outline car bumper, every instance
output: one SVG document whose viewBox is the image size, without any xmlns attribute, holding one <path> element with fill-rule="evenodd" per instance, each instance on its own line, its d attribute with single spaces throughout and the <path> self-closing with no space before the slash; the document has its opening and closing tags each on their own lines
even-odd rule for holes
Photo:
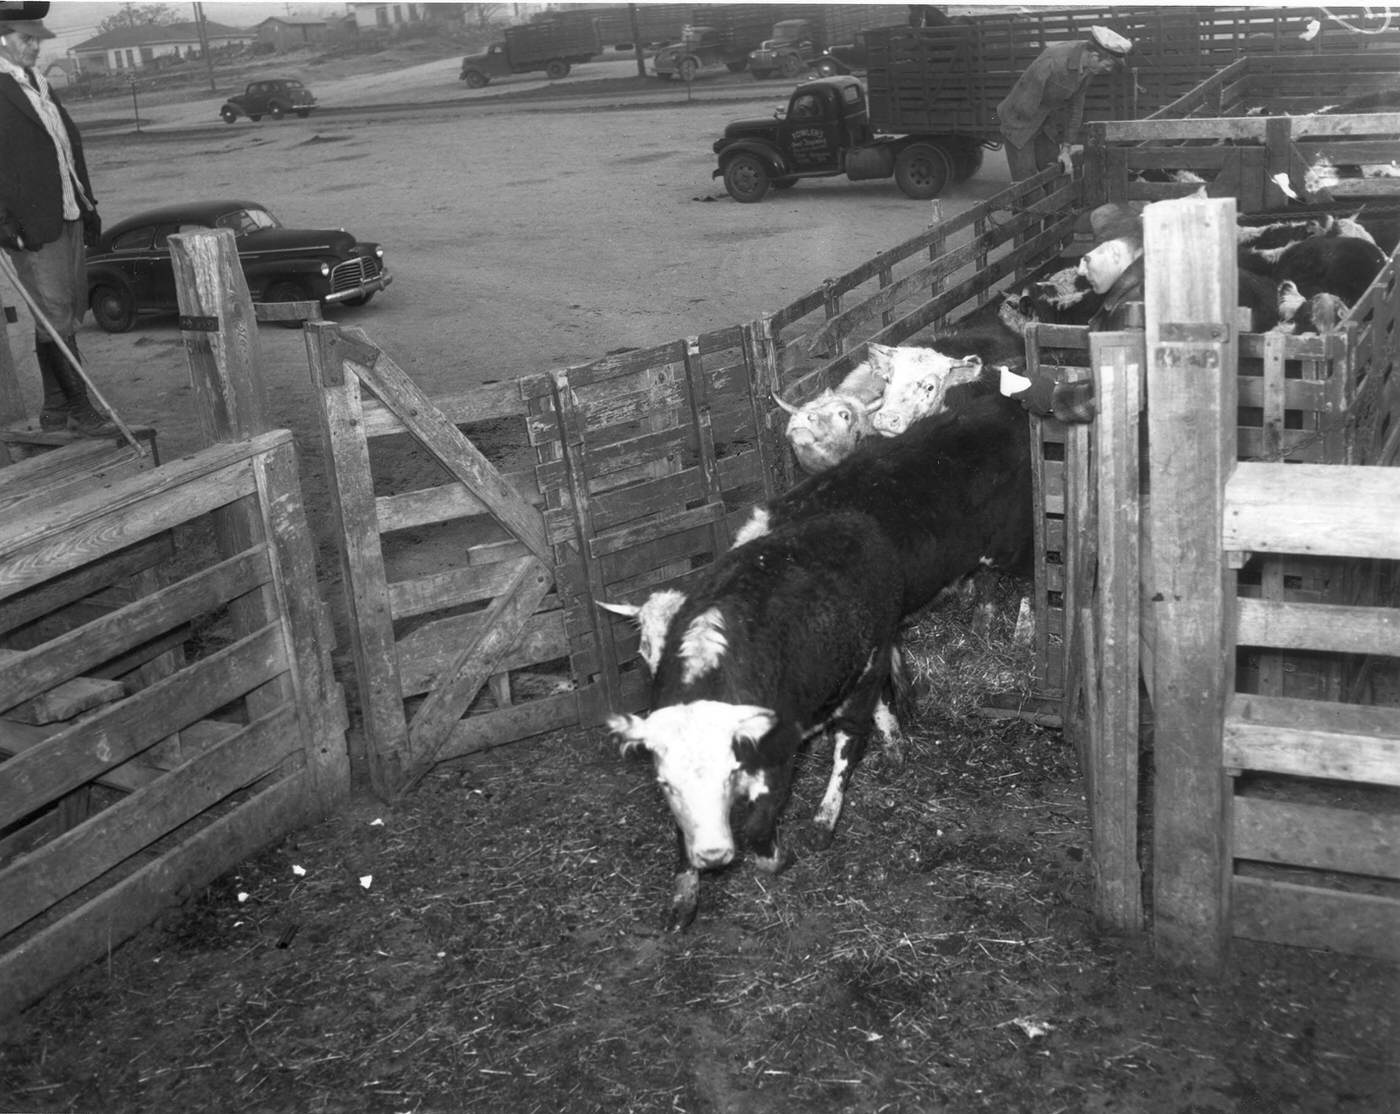
<svg viewBox="0 0 1400 1114">
<path fill-rule="evenodd" d="M 393 282 L 393 276 L 385 270 L 373 277 L 367 278 L 351 287 L 337 289 L 325 295 L 322 301 L 327 304 L 336 304 L 361 298 L 369 294 L 386 289 Z"/>
</svg>

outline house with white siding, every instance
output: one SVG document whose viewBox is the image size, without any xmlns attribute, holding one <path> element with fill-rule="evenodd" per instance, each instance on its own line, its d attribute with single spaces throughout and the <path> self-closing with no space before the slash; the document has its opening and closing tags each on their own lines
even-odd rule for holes
<svg viewBox="0 0 1400 1114">
<path fill-rule="evenodd" d="M 87 76 L 144 69 L 159 65 L 159 59 L 184 59 L 201 57 L 202 46 L 198 23 L 190 22 L 118 28 L 83 41 L 68 49 L 67 54 L 76 60 L 79 70 Z M 205 31 L 211 51 L 216 52 L 229 47 L 241 48 L 257 40 L 255 31 L 238 29 L 205 20 Z"/>
</svg>

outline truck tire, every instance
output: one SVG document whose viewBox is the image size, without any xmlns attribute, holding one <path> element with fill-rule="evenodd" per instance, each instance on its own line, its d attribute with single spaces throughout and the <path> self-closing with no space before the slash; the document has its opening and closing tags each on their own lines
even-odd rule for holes
<svg viewBox="0 0 1400 1114">
<path fill-rule="evenodd" d="M 485 87 L 489 82 L 489 77 L 485 74 L 477 70 L 472 69 L 461 76 L 468 88 L 475 89 Z"/>
<path fill-rule="evenodd" d="M 687 57 L 680 60 L 677 67 L 677 75 L 681 81 L 688 83 L 693 82 L 698 74 L 700 67 L 695 58 Z"/>
<path fill-rule="evenodd" d="M 801 58 L 794 54 L 783 55 L 780 64 L 780 72 L 784 78 L 793 79 L 803 73 L 806 68 Z"/>
<path fill-rule="evenodd" d="M 566 77 L 569 73 L 571 68 L 569 63 L 561 59 L 553 59 L 547 65 L 545 70 L 548 80 L 558 80 Z"/>
<path fill-rule="evenodd" d="M 758 203 L 765 197 L 772 182 L 766 164 L 757 156 L 745 151 L 734 156 L 725 164 L 723 176 L 727 192 L 736 201 L 742 203 Z"/>
<path fill-rule="evenodd" d="M 894 177 L 899 187 L 906 196 L 918 200 L 929 200 L 938 196 L 946 186 L 952 174 L 950 159 L 942 148 L 932 143 L 916 142 L 902 149 L 895 158 Z"/>
<path fill-rule="evenodd" d="M 953 162 L 954 173 L 953 178 L 955 183 L 960 183 L 972 177 L 982 167 L 984 151 L 981 145 L 973 142 L 967 142 L 956 152 Z"/>
</svg>

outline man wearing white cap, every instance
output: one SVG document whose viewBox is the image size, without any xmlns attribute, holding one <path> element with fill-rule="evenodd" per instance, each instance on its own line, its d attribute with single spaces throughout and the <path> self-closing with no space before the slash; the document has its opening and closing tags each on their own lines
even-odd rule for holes
<svg viewBox="0 0 1400 1114">
<path fill-rule="evenodd" d="M 41 73 L 35 70 L 41 41 L 55 37 L 34 14 L 47 14 L 48 5 L 0 3 L 0 247 L 7 251 L 22 285 L 70 351 L 77 352 L 74 334 L 86 311 L 85 239 L 94 239 L 101 231 L 78 130 Z M 81 376 L 69 363 L 55 339 L 36 320 L 36 352 L 44 394 L 39 426 L 46 431 L 67 430 L 87 437 L 116 433 L 116 425 L 93 406 Z"/>
<path fill-rule="evenodd" d="M 1106 27 L 1094 26 L 1087 41 L 1051 43 L 1024 72 L 997 110 L 1012 180 L 1023 180 L 1058 161 L 1066 173 L 1072 172 L 1070 149 L 1082 125 L 1086 92 L 1091 78 L 1116 68 L 1133 47 L 1130 40 Z"/>
</svg>

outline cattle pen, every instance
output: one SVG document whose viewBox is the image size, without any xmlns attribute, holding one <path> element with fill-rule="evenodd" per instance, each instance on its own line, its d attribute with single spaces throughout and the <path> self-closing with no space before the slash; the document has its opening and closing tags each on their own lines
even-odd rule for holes
<svg viewBox="0 0 1400 1114">
<path fill-rule="evenodd" d="M 1097 337 L 1040 329 L 1031 351 L 1083 349 L 1100 389 L 1100 421 L 1089 431 L 1028 422 L 1043 459 L 1038 473 L 1036 714 L 1055 704 L 1083 753 L 1094 818 L 1099 911 L 1108 922 L 1136 930 L 1150 913 L 1157 940 L 1180 957 L 1217 962 L 1230 932 L 1362 952 L 1398 938 L 1394 897 L 1373 879 L 1395 880 L 1396 809 L 1367 786 L 1395 783 L 1396 747 L 1385 658 L 1395 656 L 1384 614 L 1369 610 L 1390 588 L 1384 565 L 1336 567 L 1309 537 L 1281 536 L 1266 474 L 1228 467 L 1235 455 L 1301 458 L 1332 473 L 1295 472 L 1306 509 L 1338 505 L 1338 485 L 1385 498 L 1391 473 L 1364 489 L 1350 470 L 1394 463 L 1393 377 L 1400 296 L 1394 254 L 1345 332 L 1325 341 L 1240 335 L 1224 299 L 1148 307 L 1143 331 Z M 928 230 L 757 320 L 445 397 L 426 398 L 369 335 L 322 322 L 306 324 L 308 364 L 319 391 L 324 453 L 333 481 L 362 732 L 351 739 L 381 795 L 402 794 L 438 762 L 644 704 L 635 630 L 595 606 L 690 582 L 728 545 L 738 514 L 793 481 L 773 391 L 801 403 L 859 363 L 867 343 L 929 340 L 1072 248 L 1085 211 L 1102 197 L 1047 172 Z M 0 936 L 5 1008 L 18 1006 L 249 852 L 331 807 L 347 790 L 342 700 L 328 670 L 325 608 L 304 548 L 294 461 L 286 436 L 256 428 L 256 316 L 219 245 L 191 236 L 181 326 L 210 414 L 248 418 L 234 429 L 211 426 L 209 454 L 171 466 L 54 452 L 0 477 L 52 485 L 8 504 L 21 523 L 3 549 L 8 668 L 1 791 L 8 802 L 1 881 L 19 895 Z M 1337 116 L 1331 132 L 1195 119 L 1193 139 L 1229 132 L 1244 166 L 1214 186 L 1255 211 L 1281 207 L 1275 172 L 1302 191 L 1304 165 L 1286 145 L 1359 125 Z M 1202 441 L 1179 451 L 1215 468 L 1209 477 L 1153 473 L 1151 506 L 1135 504 L 1139 379 L 1168 368 L 1198 376 L 1150 378 L 1148 422 L 1170 444 L 1184 426 Z M 1164 127 L 1103 123 L 1085 158 L 1095 165 L 1148 165 L 1203 149 Z M 1243 771 L 1362 785 L 1363 808 L 1240 793 Z M 1138 574 L 1162 565 L 1191 586 L 1189 615 L 1161 615 L 1134 634 Z M 425 447 L 437 471 L 412 489 L 388 491 L 375 478 L 376 456 L 398 438 Z M 1148 678 L 1155 744 L 1175 738 L 1148 800 L 1137 799 L 1138 673 Z M 1400 556 L 1383 528 L 1355 541 L 1362 508 L 1345 521 L 1296 515 L 1343 547 L 1338 557 L 1375 562 Z M 202 518 L 218 522 L 219 560 L 206 570 L 163 567 L 178 551 L 169 533 Z M 517 431 L 534 458 L 520 472 L 499 472 L 472 439 Z M 1320 885 L 1234 870 L 1291 844 L 1295 857 L 1273 865 L 1326 875 Z M 1257 572 L 1235 605 L 1233 568 L 1246 554 L 1287 554 Z M 36 863 L 78 864 L 71 891 L 47 889 Z M 142 691 L 155 686 L 186 720 L 145 719 Z M 1180 253 L 1187 233 L 1168 224 L 1154 232 L 1155 260 Z M 425 566 L 417 540 L 447 537 L 458 559 Z M 1230 223 L 1218 201 L 1182 203 L 1212 229 Z M 1366 136 L 1400 133 L 1400 119 L 1366 117 Z M 139 834 L 108 840 L 133 814 L 146 817 Z M 1145 815 L 1159 828 L 1149 856 L 1139 844 Z M 1167 691 L 1185 689 L 1190 707 L 1165 713 Z M 1144 910 L 1141 874 L 1148 858 L 1155 891 Z M 93 479 L 75 500 L 68 467 Z M 1366 138 L 1366 154 L 1384 162 L 1385 140 Z M 1258 412 L 1236 433 L 1236 408 Z M 1160 544 L 1164 530 L 1193 560 Z M 1232 676 L 1256 687 L 1237 696 Z"/>
</svg>

